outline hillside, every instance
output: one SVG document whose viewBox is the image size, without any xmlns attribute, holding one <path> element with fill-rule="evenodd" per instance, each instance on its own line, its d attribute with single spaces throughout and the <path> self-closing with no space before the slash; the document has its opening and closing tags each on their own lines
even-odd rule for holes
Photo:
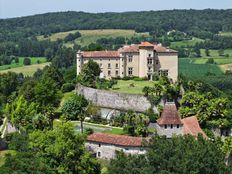
<svg viewBox="0 0 232 174">
<path fill-rule="evenodd" d="M 153 31 L 160 32 L 160 30 L 167 31 L 173 30 L 173 29 L 189 33 L 192 33 L 200 31 L 207 31 L 212 33 L 216 33 L 220 31 L 224 31 L 224 32 L 232 30 L 231 18 L 232 14 L 232 10 L 212 10 L 208 9 L 206 10 L 177 10 L 155 11 L 130 12 L 118 13 L 95 13 L 73 12 L 69 12 L 49 13 L 19 18 L 14 18 L 10 19 L 0 20 L 0 29 L 1 33 L 19 35 L 19 33 L 24 32 L 24 36 L 48 34 L 67 31 L 79 29 L 83 30 L 96 29 L 133 29 L 139 32 L 148 32 Z M 4 38 L 3 35 L 0 38 Z"/>
</svg>

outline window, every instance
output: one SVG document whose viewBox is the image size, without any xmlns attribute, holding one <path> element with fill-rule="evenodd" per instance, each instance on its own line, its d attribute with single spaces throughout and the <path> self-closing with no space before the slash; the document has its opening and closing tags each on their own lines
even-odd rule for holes
<svg viewBox="0 0 232 174">
<path fill-rule="evenodd" d="M 112 75 L 111 74 L 111 71 L 108 71 L 108 76 Z"/>
<path fill-rule="evenodd" d="M 150 64 L 148 65 L 152 64 L 152 59 L 148 58 L 147 60 L 147 64 Z"/>
<path fill-rule="evenodd" d="M 100 68 L 102 68 L 102 63 L 99 64 Z"/>
<path fill-rule="evenodd" d="M 158 60 L 155 61 L 157 66 L 159 64 L 159 60 Z"/>
<path fill-rule="evenodd" d="M 151 54 L 149 54 L 149 57 L 151 57 Z"/>
<path fill-rule="evenodd" d="M 110 62 L 110 59 L 109 60 Z"/>
<path fill-rule="evenodd" d="M 118 68 L 118 63 L 116 63 L 116 68 Z"/>
<path fill-rule="evenodd" d="M 101 152 L 98 152 L 97 156 L 100 157 L 101 157 Z"/>
<path fill-rule="evenodd" d="M 167 125 L 164 125 L 164 128 L 167 129 Z"/>
<path fill-rule="evenodd" d="M 134 56 L 130 55 L 128 57 L 128 62 L 132 62 L 133 57 Z"/>
<path fill-rule="evenodd" d="M 168 70 L 159 70 L 159 76 L 168 76 Z"/>
<path fill-rule="evenodd" d="M 179 128 L 179 124 L 177 124 L 177 128 Z"/>
<path fill-rule="evenodd" d="M 171 124 L 170 128 L 171 126 L 171 129 L 173 129 L 173 125 Z"/>
<path fill-rule="evenodd" d="M 118 61 L 118 59 L 115 60 Z"/>
<path fill-rule="evenodd" d="M 133 73 L 133 68 L 128 68 L 128 74 L 130 77 Z"/>
<path fill-rule="evenodd" d="M 99 60 L 102 61 L 102 59 Z"/>
<path fill-rule="evenodd" d="M 117 70 L 116 71 L 115 73 L 117 77 L 119 74 Z"/>
<path fill-rule="evenodd" d="M 101 144 L 99 144 L 99 147 L 101 147 Z"/>
<path fill-rule="evenodd" d="M 111 68 L 111 64 L 109 62 L 108 64 L 108 68 Z"/>
</svg>

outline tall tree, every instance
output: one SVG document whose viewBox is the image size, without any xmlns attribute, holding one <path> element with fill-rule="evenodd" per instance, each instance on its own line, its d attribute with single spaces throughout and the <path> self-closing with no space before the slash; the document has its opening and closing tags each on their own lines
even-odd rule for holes
<svg viewBox="0 0 232 174">
<path fill-rule="evenodd" d="M 65 115 L 66 118 L 70 120 L 74 120 L 76 119 L 80 120 L 81 124 L 81 131 L 83 134 L 83 122 L 87 114 L 87 110 L 88 102 L 83 96 L 73 95 L 75 96 L 72 96 L 64 102 L 63 106 L 62 107 L 62 111 Z"/>
</svg>

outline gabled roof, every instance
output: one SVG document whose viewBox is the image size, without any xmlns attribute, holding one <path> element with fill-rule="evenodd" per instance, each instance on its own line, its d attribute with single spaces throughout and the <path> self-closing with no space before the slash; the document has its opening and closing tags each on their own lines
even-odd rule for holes
<svg viewBox="0 0 232 174">
<path fill-rule="evenodd" d="M 157 122 L 159 125 L 172 124 L 180 124 L 180 125 L 182 124 L 181 119 L 177 110 L 175 103 L 166 103 L 164 107 L 163 111 L 160 118 L 157 121 Z"/>
<path fill-rule="evenodd" d="M 142 146 L 142 142 L 143 138 L 141 137 L 134 137 L 122 135 L 115 135 L 103 133 L 102 133 L 97 132 L 92 134 L 87 137 L 87 141 L 101 143 L 116 145 L 130 147 L 138 147 Z"/>
<path fill-rule="evenodd" d="M 182 120 L 183 124 L 184 124 L 183 128 L 184 134 L 189 134 L 196 137 L 199 135 L 197 134 L 202 134 L 204 138 L 207 138 L 207 136 L 201 128 L 199 124 L 196 116 L 191 116 L 193 117 L 187 117 L 183 119 Z"/>
<path fill-rule="evenodd" d="M 119 49 L 119 52 L 124 53 L 135 53 L 139 52 L 139 46 L 137 45 L 131 45 L 129 46 L 125 46 Z"/>
<path fill-rule="evenodd" d="M 177 51 L 169 48 L 164 47 L 160 45 L 154 45 L 154 50 L 159 53 L 177 53 Z"/>
<path fill-rule="evenodd" d="M 139 47 L 154 47 L 154 44 L 152 44 L 148 42 L 141 42 L 141 44 L 139 44 Z"/>
<path fill-rule="evenodd" d="M 120 55 L 118 51 L 83 51 L 81 55 L 85 58 L 97 58 L 95 57 L 102 58 L 116 58 L 120 57 Z"/>
</svg>

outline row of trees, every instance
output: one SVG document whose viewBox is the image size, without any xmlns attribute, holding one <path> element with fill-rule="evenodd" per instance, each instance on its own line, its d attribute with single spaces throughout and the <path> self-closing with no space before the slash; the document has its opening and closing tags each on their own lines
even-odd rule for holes
<svg viewBox="0 0 232 174">
<path fill-rule="evenodd" d="M 150 139 L 150 143 L 148 143 L 147 152 L 145 155 L 138 155 L 128 156 L 123 154 L 119 152 L 116 159 L 112 160 L 110 164 L 109 171 L 110 174 L 119 174 L 123 173 L 128 174 L 150 174 L 159 173 L 166 174 L 170 173 L 175 174 L 203 173 L 212 174 L 219 173 L 217 174 L 231 173 L 232 166 L 230 162 L 227 166 L 225 163 L 225 153 L 219 148 L 222 147 L 220 142 L 213 142 L 206 140 L 202 137 L 195 138 L 190 136 L 178 137 L 173 137 L 172 139 L 168 139 L 163 137 L 156 136 Z"/>
</svg>

